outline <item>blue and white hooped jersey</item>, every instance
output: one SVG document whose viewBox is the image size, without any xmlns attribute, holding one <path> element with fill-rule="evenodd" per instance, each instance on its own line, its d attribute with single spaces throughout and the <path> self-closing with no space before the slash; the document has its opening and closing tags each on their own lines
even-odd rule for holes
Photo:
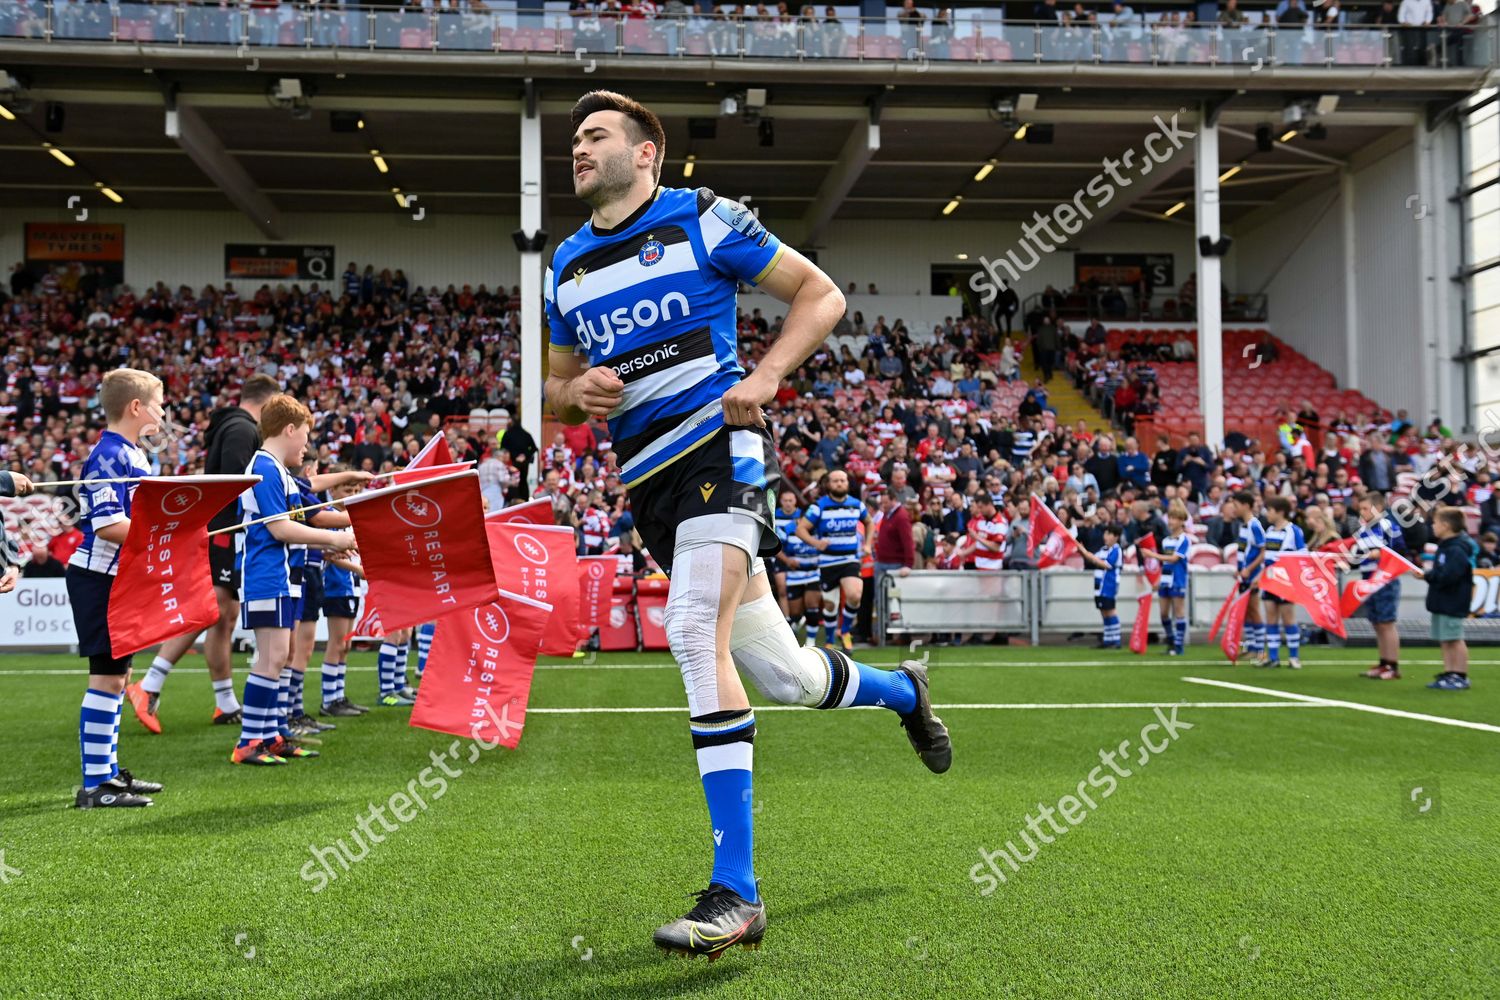
<svg viewBox="0 0 1500 1000">
<path fill-rule="evenodd" d="M 360 597 L 362 590 L 362 580 L 352 572 L 329 561 L 324 563 L 322 571 L 323 577 L 324 596 L 328 598 L 351 598 Z M 335 530 L 352 531 L 352 527 Z"/>
<path fill-rule="evenodd" d="M 301 574 L 293 569 L 301 563 L 293 561 L 292 548 L 274 538 L 267 524 L 255 524 L 245 528 L 241 563 L 241 602 L 274 598 L 301 596 Z M 277 458 L 262 448 L 254 454 L 246 473 L 261 476 L 261 481 L 241 494 L 241 505 L 246 521 L 282 514 L 281 519 L 293 519 L 288 512 L 300 506 L 302 491 L 291 474 Z"/>
<path fill-rule="evenodd" d="M 794 509 L 790 514 L 784 513 L 779 505 L 774 509 L 775 529 L 785 545 L 788 536 L 795 536 L 796 529 L 802 512 L 798 509 Z"/>
<path fill-rule="evenodd" d="M 1238 535 L 1239 552 L 1237 562 L 1237 568 L 1242 571 L 1260 555 L 1265 546 L 1266 540 L 1265 529 L 1259 520 L 1253 516 L 1241 525 Z M 1256 575 L 1261 571 L 1258 567 Z"/>
<path fill-rule="evenodd" d="M 1094 592 L 1096 597 L 1113 599 L 1118 596 L 1119 579 L 1122 560 L 1121 546 L 1117 543 L 1100 549 L 1095 556 L 1108 564 L 1109 568 L 1105 569 L 1095 568 L 1094 573 Z"/>
<path fill-rule="evenodd" d="M 1306 547 L 1304 534 L 1301 528 L 1295 524 L 1290 522 L 1282 528 L 1271 527 L 1265 531 L 1265 545 L 1266 557 L 1263 565 L 1268 566 L 1272 564 L 1283 554 L 1304 550 Z"/>
<path fill-rule="evenodd" d="M 1161 548 L 1163 553 L 1178 555 L 1182 558 L 1170 563 L 1164 563 L 1160 587 L 1169 588 L 1175 591 L 1184 591 L 1187 585 L 1189 572 L 1188 556 L 1193 543 L 1193 537 L 1185 533 L 1179 536 L 1168 536 L 1163 540 Z"/>
<path fill-rule="evenodd" d="M 1360 567 L 1363 577 L 1368 579 L 1378 568 L 1380 547 L 1390 548 L 1399 553 L 1405 550 L 1404 535 L 1389 514 L 1382 514 L 1379 519 L 1367 525 L 1361 524 L 1354 535 L 1355 549 L 1364 555 Z"/>
<path fill-rule="evenodd" d="M 133 494 L 137 483 L 93 483 L 80 487 L 81 513 L 79 526 L 85 538 L 69 559 L 69 565 L 114 576 L 118 569 L 119 546 L 96 536 L 97 529 L 126 520 L 130 517 Z M 151 475 L 151 469 L 145 453 L 117 432 L 106 430 L 92 449 L 85 463 L 82 478 L 89 481 Z"/>
<path fill-rule="evenodd" d="M 293 556 L 293 566 L 301 565 L 308 570 L 320 572 L 324 564 L 323 550 L 299 545 L 292 548 L 300 551 L 300 557 L 295 550 Z M 301 491 L 298 506 L 310 506 L 326 502 L 330 497 L 312 491 L 310 482 L 298 476 L 293 476 Z"/>
<path fill-rule="evenodd" d="M 553 351 L 585 351 L 591 365 L 611 367 L 624 384 L 623 401 L 607 420 L 626 487 L 634 486 L 678 457 L 703 443 L 723 426 L 722 395 L 745 374 L 737 356 L 736 293 L 738 282 L 760 283 L 775 268 L 784 249 L 745 206 L 704 189 L 658 188 L 653 198 L 612 230 L 598 230 L 589 222 L 557 247 L 543 285 Z"/>
<path fill-rule="evenodd" d="M 847 494 L 841 501 L 826 495 L 821 497 L 804 512 L 803 517 L 809 524 L 811 534 L 817 539 L 830 541 L 827 549 L 818 552 L 818 566 L 836 566 L 860 561 L 862 541 L 858 529 L 859 523 L 868 521 L 868 511 L 863 501 Z"/>
<path fill-rule="evenodd" d="M 795 522 L 788 528 L 778 528 L 777 533 L 782 541 L 784 553 L 794 561 L 794 565 L 786 568 L 787 586 L 809 586 L 817 584 L 820 578 L 819 569 L 819 551 L 797 535 Z"/>
</svg>

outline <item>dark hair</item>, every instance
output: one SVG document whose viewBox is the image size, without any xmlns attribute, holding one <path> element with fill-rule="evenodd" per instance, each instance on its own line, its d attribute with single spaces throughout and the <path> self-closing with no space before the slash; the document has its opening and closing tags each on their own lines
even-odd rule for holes
<svg viewBox="0 0 1500 1000">
<path fill-rule="evenodd" d="M 262 373 L 250 376 L 244 383 L 241 390 L 240 398 L 242 403 L 262 404 L 281 392 L 280 383 L 272 376 Z"/>
<path fill-rule="evenodd" d="M 653 180 L 659 181 L 665 154 L 666 139 L 664 129 L 657 115 L 640 103 L 622 94 L 606 90 L 596 90 L 583 95 L 574 106 L 571 113 L 572 130 L 575 134 L 585 119 L 599 111 L 613 111 L 621 113 L 630 124 L 632 145 L 650 140 L 656 147 Z"/>
<path fill-rule="evenodd" d="M 1269 498 L 1265 501 L 1265 505 L 1268 509 L 1277 511 L 1285 517 L 1290 517 L 1292 506 L 1289 499 L 1281 495 L 1277 495 Z"/>
<path fill-rule="evenodd" d="M 1467 530 L 1466 516 L 1462 510 L 1456 507 L 1449 506 L 1438 509 L 1434 516 L 1435 521 L 1444 524 L 1457 535 L 1465 534 Z"/>
<path fill-rule="evenodd" d="M 1120 526 L 1113 522 L 1108 522 L 1102 525 L 1102 532 L 1107 535 L 1112 535 L 1117 538 L 1121 536 L 1122 530 Z"/>
<path fill-rule="evenodd" d="M 1253 507 L 1255 499 L 1254 494 L 1248 490 L 1237 490 L 1230 497 L 1237 503 Z"/>
</svg>

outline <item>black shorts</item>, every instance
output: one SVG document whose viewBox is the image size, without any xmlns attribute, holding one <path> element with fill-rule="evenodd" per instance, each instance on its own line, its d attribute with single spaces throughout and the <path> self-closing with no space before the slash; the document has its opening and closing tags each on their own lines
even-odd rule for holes
<svg viewBox="0 0 1500 1000">
<path fill-rule="evenodd" d="M 627 491 L 636 526 L 647 549 L 664 571 L 670 573 L 679 524 L 691 518 L 734 511 L 749 515 L 762 525 L 758 555 L 771 558 L 782 548 L 775 531 L 773 503 L 784 482 L 772 440 L 764 428 L 725 427 L 696 448 Z M 744 460 L 735 461 L 730 452 L 730 433 L 754 433 L 762 442 L 763 459 L 753 468 Z M 737 472 L 749 478 L 737 479 Z"/>
<path fill-rule="evenodd" d="M 822 590 L 826 592 L 840 588 L 842 579 L 851 578 L 861 578 L 861 566 L 857 561 L 833 566 L 820 567 L 820 585 Z"/>
<path fill-rule="evenodd" d="M 809 589 L 807 585 L 803 584 L 794 585 L 788 584 L 786 590 L 786 596 L 788 601 L 796 601 L 802 599 L 806 594 Z"/>
<path fill-rule="evenodd" d="M 1282 597 L 1266 592 L 1262 591 L 1261 594 L 1263 600 L 1269 604 L 1280 607 L 1292 604 L 1293 602 Z"/>
<path fill-rule="evenodd" d="M 65 580 L 70 605 L 74 618 L 79 654 L 90 659 L 90 674 L 124 676 L 132 665 L 130 656 L 116 658 L 111 655 L 111 643 L 108 627 L 108 614 L 110 591 L 115 580 L 114 576 L 70 565 L 65 570 Z"/>
<path fill-rule="evenodd" d="M 766 573 L 773 578 L 780 576 L 784 577 L 787 571 L 787 567 L 774 558 L 768 556 L 764 561 Z"/>
<path fill-rule="evenodd" d="M 334 597 L 324 596 L 322 600 L 323 615 L 329 619 L 336 618 L 353 619 L 357 617 L 359 597 Z"/>
<path fill-rule="evenodd" d="M 209 559 L 212 578 L 214 586 L 227 588 L 238 594 L 241 582 L 241 576 L 233 533 L 209 538 Z"/>
<path fill-rule="evenodd" d="M 318 622 L 324 601 L 323 592 L 323 579 L 321 566 L 315 567 L 305 566 L 303 571 L 302 604 L 298 621 L 307 622 Z"/>
<path fill-rule="evenodd" d="M 1097 596 L 1094 598 L 1095 608 L 1104 611 L 1113 611 L 1116 607 L 1116 599 L 1111 597 L 1101 597 Z"/>
</svg>

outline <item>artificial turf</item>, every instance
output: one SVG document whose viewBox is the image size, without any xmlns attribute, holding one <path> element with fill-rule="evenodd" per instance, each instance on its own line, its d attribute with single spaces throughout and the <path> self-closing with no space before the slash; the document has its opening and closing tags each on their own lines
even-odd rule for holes
<svg viewBox="0 0 1500 1000">
<path fill-rule="evenodd" d="M 322 759 L 265 770 L 229 765 L 233 733 L 207 725 L 213 701 L 200 659 L 190 657 L 170 680 L 160 709 L 165 735 L 149 736 L 125 707 L 121 762 L 167 787 L 150 810 L 77 812 L 79 661 L 58 655 L 0 657 L 0 942 L 0 997 L 662 998 L 667 997 L 1479 997 L 1500 994 L 1500 734 L 1333 707 L 1180 707 L 1178 718 L 1194 727 L 1141 767 L 987 896 L 969 875 L 981 852 L 1019 839 L 1028 814 L 1075 791 L 1110 749 L 1156 719 L 1151 707 L 1060 707 L 1104 703 L 1277 702 L 1279 697 L 1184 683 L 1188 675 L 1500 725 L 1500 657 L 1475 649 L 1475 688 L 1461 694 L 1427 690 L 1437 651 L 1408 649 L 1402 682 L 1356 680 L 1370 652 L 1307 647 L 1303 672 L 1232 667 L 1204 648 L 1181 660 L 1070 648 L 961 647 L 928 650 L 938 704 L 1054 706 L 947 708 L 955 765 L 942 777 L 926 773 L 887 711 L 762 711 L 755 750 L 756 861 L 770 926 L 761 951 L 733 950 L 715 964 L 662 957 L 649 942 L 654 926 L 685 911 L 710 871 L 710 835 L 676 671 L 663 655 L 601 654 L 594 664 L 543 662 L 533 688 L 532 709 L 670 707 L 669 713 L 531 713 L 520 749 L 461 756 L 445 792 L 317 893 L 302 876 L 314 846 L 348 843 L 360 814 L 410 785 L 453 738 L 407 727 L 405 710 L 378 710 L 326 734 Z M 353 657 L 349 693 L 373 704 L 373 653 Z M 899 652 L 876 649 L 860 658 L 894 664 Z"/>
</svg>

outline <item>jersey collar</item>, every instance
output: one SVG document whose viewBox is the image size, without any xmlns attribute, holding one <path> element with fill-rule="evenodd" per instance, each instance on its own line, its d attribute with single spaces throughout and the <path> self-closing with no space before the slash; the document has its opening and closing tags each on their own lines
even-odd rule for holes
<svg viewBox="0 0 1500 1000">
<path fill-rule="evenodd" d="M 616 234 L 627 230 L 642 218 L 655 202 L 663 189 L 658 185 L 653 190 L 651 196 L 647 199 L 629 216 L 614 227 L 608 228 L 601 228 L 595 225 L 590 220 L 590 230 L 595 237 L 602 237 Z"/>
</svg>

